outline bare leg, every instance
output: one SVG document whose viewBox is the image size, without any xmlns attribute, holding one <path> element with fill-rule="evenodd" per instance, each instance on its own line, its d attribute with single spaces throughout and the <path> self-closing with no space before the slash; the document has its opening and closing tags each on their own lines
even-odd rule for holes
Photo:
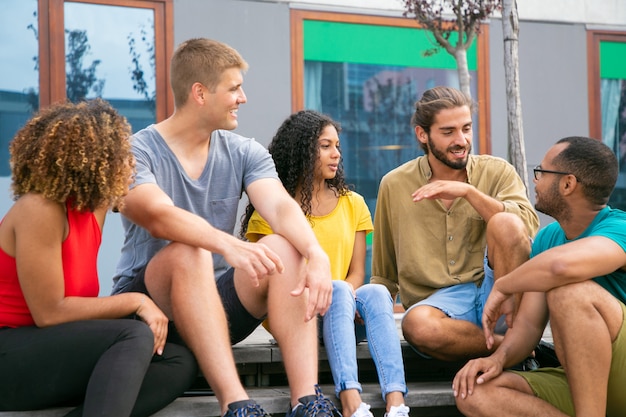
<svg viewBox="0 0 626 417">
<path fill-rule="evenodd" d="M 406 313 L 402 323 L 402 329 L 405 340 L 421 352 L 436 359 L 450 361 L 462 360 L 487 355 L 492 352 L 487 349 L 484 335 L 481 329 L 470 321 L 452 319 L 440 310 L 430 306 L 417 306 Z M 503 336 L 496 335 L 496 345 L 493 349 L 497 348 Z"/>
<path fill-rule="evenodd" d="M 503 212 L 495 215 L 491 218 L 487 226 L 487 245 L 489 264 L 494 272 L 494 280 L 510 272 L 529 259 L 531 244 L 529 232 L 519 217 L 513 214 Z"/>
<path fill-rule="evenodd" d="M 280 348 L 290 388 L 292 405 L 297 404 L 299 398 L 309 395 L 314 395 L 317 382 L 318 356 L 317 320 L 313 319 L 308 322 L 304 320 L 306 308 L 307 292 L 297 298 L 289 294 L 295 287 L 297 277 L 303 274 L 304 260 L 291 244 L 279 235 L 269 235 L 260 240 L 278 254 L 282 260 L 286 270 L 281 274 L 276 273 L 263 281 L 259 287 L 253 287 L 250 280 L 240 271 L 235 271 L 235 284 L 237 292 L 243 305 L 253 316 L 262 317 L 266 311 L 271 324 L 272 333 Z"/>
<path fill-rule="evenodd" d="M 340 391 L 339 396 L 342 406 L 342 414 L 346 417 L 350 417 L 359 407 L 362 402 L 361 395 L 357 389 L 349 389 Z"/>
<path fill-rule="evenodd" d="M 394 406 L 398 406 L 404 404 L 404 396 L 402 392 L 394 391 L 395 392 L 390 392 L 386 395 L 385 399 L 386 403 L 386 412 L 389 412 L 391 407 Z"/>
<path fill-rule="evenodd" d="M 493 269 L 494 281 L 510 272 L 529 259 L 531 248 L 531 241 L 529 236 L 529 232 L 522 221 L 517 215 L 510 213 L 502 212 L 493 216 L 488 223 L 487 228 L 487 247 L 489 266 Z M 515 315 L 521 301 L 521 294 L 515 294 Z"/>
<path fill-rule="evenodd" d="M 623 321 L 621 306 L 613 296 L 593 281 L 585 281 L 580 283 L 567 285 L 553 289 L 547 295 L 551 326 L 557 355 L 566 372 L 574 404 L 576 415 L 589 417 L 606 415 L 607 387 L 612 357 L 612 343 L 616 338 Z"/>
<path fill-rule="evenodd" d="M 456 406 L 462 414 L 468 417 L 498 417 L 505 416 L 528 417 L 566 417 L 568 416 L 548 403 L 536 397 L 524 378 L 514 373 L 505 372 L 496 378 L 482 385 L 476 385 L 472 394 L 464 398 L 456 397 Z"/>
<path fill-rule="evenodd" d="M 436 308 L 425 306 L 420 306 L 409 311 L 403 320 L 402 328 L 405 339 L 423 353 L 441 360 L 461 360 L 488 355 L 499 346 L 503 336 L 497 335 L 492 350 L 488 350 L 482 329 L 469 321 L 452 319 Z M 514 214 L 502 212 L 495 215 L 491 218 L 487 226 L 487 236 L 488 258 L 494 271 L 494 279 L 504 275 L 529 259 L 530 249 L 530 241 L 527 230 L 520 218 Z"/>
<path fill-rule="evenodd" d="M 217 289 L 213 272 L 213 264 L 210 252 L 178 243 L 172 243 L 157 254 L 150 262 L 146 272 L 145 282 L 149 292 L 156 303 L 174 322 L 182 338 L 195 355 L 204 376 L 215 393 L 222 409 L 222 414 L 227 410 L 227 406 L 232 402 L 248 398 L 237 372 L 232 352 L 226 317 Z"/>
</svg>

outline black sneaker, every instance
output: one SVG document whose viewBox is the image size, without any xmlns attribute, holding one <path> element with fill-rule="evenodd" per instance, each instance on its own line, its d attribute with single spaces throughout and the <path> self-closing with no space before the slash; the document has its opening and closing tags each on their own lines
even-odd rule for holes
<svg viewBox="0 0 626 417">
<path fill-rule="evenodd" d="M 222 417 L 269 417 L 269 414 L 257 403 L 254 400 L 248 399 L 230 403 L 226 412 Z"/>
<path fill-rule="evenodd" d="M 561 365 L 559 360 L 555 352 L 553 343 L 545 340 L 541 339 L 539 343 L 535 349 L 535 356 L 541 365 L 541 367 L 558 367 Z"/>
<path fill-rule="evenodd" d="M 520 363 L 508 369 L 516 371 L 526 371 L 535 370 L 542 367 L 559 367 L 560 363 L 554 349 L 554 345 L 550 342 L 541 339 L 539 343 L 534 349 L 533 354 Z"/>
<path fill-rule="evenodd" d="M 342 417 L 342 415 L 332 402 L 322 394 L 320 387 L 316 384 L 315 389 L 316 394 L 303 397 L 299 399 L 299 404 L 294 408 L 288 410 L 285 417 Z"/>
</svg>

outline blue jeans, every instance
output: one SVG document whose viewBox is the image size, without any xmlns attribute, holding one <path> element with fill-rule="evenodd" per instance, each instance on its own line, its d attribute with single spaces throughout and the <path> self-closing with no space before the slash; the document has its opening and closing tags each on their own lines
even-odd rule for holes
<svg viewBox="0 0 626 417">
<path fill-rule="evenodd" d="M 389 392 L 407 392 L 400 342 L 393 313 L 393 301 L 386 287 L 376 284 L 366 284 L 357 289 L 355 298 L 350 287 L 345 281 L 334 280 L 331 306 L 322 319 L 322 327 L 323 339 L 335 385 L 335 392 L 338 397 L 342 390 L 357 389 L 360 393 L 363 389 L 358 381 L 358 373 L 356 353 L 356 346 L 358 342 L 366 340 L 378 374 L 383 400 Z M 365 325 L 357 324 L 354 319 L 357 310 Z"/>
</svg>

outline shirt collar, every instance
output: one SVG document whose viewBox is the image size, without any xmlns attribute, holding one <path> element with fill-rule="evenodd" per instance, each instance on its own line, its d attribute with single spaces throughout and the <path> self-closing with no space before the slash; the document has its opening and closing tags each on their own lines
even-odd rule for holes
<svg viewBox="0 0 626 417">
<path fill-rule="evenodd" d="M 425 155 L 419 159 L 419 166 L 420 170 L 428 181 L 432 176 L 432 171 L 428 161 L 428 157 L 429 156 Z M 475 160 L 472 154 L 468 156 L 468 162 L 466 166 L 467 178 L 467 182 L 471 184 L 472 172 L 475 164 Z"/>
</svg>

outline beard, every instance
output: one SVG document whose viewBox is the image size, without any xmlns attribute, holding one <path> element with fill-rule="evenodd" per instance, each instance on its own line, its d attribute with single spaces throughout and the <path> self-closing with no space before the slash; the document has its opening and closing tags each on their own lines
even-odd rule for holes
<svg viewBox="0 0 626 417">
<path fill-rule="evenodd" d="M 450 168 L 460 170 L 466 168 L 469 157 L 471 150 L 471 143 L 466 147 L 454 146 L 447 148 L 445 151 L 437 148 L 431 138 L 430 134 L 428 134 L 428 148 L 430 153 L 438 160 Z M 466 149 L 466 155 L 464 159 L 460 160 L 450 160 L 447 156 L 447 152 L 450 151 L 459 150 L 460 149 Z"/>
<path fill-rule="evenodd" d="M 537 193 L 537 196 L 535 204 L 535 209 L 540 212 L 552 217 L 557 220 L 566 220 L 569 216 L 569 210 L 565 202 L 559 192 L 559 181 L 554 180 L 549 188 L 542 194 Z"/>
</svg>

